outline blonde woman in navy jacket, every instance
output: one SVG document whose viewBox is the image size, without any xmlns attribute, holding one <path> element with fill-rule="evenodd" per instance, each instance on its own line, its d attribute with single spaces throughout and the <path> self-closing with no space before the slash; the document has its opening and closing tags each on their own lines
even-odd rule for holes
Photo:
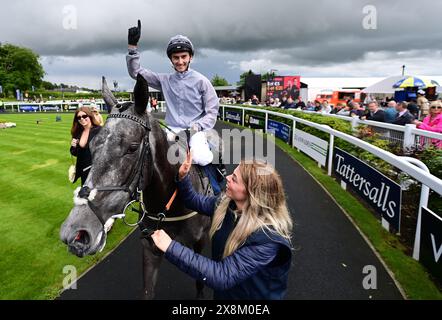
<svg viewBox="0 0 442 320">
<path fill-rule="evenodd" d="M 212 221 L 210 232 L 212 243 L 212 259 L 203 256 L 173 240 L 162 230 L 157 230 L 152 236 L 157 247 L 165 253 L 165 258 L 196 280 L 200 280 L 213 289 L 215 299 L 283 299 L 287 289 L 288 276 L 292 258 L 292 252 L 290 242 L 292 223 L 287 207 L 281 178 L 271 166 L 258 161 L 242 161 L 232 174 L 227 177 L 226 193 L 218 197 L 201 195 L 195 192 L 187 175 L 191 165 L 190 153 L 179 170 L 177 182 L 180 197 L 188 208 L 211 217 Z"/>
</svg>

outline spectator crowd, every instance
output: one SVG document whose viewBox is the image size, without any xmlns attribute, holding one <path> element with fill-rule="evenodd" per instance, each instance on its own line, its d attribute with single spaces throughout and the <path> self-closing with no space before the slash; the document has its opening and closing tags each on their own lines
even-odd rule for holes
<svg viewBox="0 0 442 320">
<path fill-rule="evenodd" d="M 286 109 L 309 111 L 319 113 L 324 115 L 329 114 L 352 117 L 356 117 L 362 120 L 376 121 L 398 125 L 414 124 L 419 129 L 442 133 L 442 103 L 440 99 L 432 101 L 428 101 L 423 90 L 417 91 L 417 99 L 409 101 L 396 101 L 391 98 L 386 98 L 380 102 L 368 95 L 366 99 L 362 103 L 349 99 L 344 103 L 330 104 L 327 99 L 304 102 L 300 96 L 296 99 L 284 96 L 280 99 L 271 97 L 261 103 L 255 94 L 245 102 L 239 96 L 234 98 L 221 98 L 219 103 L 224 104 L 256 105 Z M 442 149 L 442 140 L 438 140 L 435 144 Z"/>
</svg>

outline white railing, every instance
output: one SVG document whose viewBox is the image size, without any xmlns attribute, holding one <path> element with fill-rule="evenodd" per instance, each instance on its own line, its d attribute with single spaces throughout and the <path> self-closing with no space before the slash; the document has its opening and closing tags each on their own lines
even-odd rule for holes
<svg viewBox="0 0 442 320">
<path fill-rule="evenodd" d="M 94 101 L 87 101 L 89 100 L 75 102 L 58 100 L 54 100 L 43 102 L 35 103 L 37 102 L 20 102 L 22 101 L 14 102 L 5 102 L 3 105 L 3 109 L 7 111 L 16 112 L 40 112 L 53 111 L 62 112 L 76 110 L 80 104 L 85 106 L 96 105 L 100 111 L 104 110 L 105 103 L 102 99 L 98 99 Z M 164 101 L 158 101 L 161 112 L 165 112 L 166 104 Z M 20 109 L 24 106 L 36 107 L 34 111 Z"/>
<path fill-rule="evenodd" d="M 312 111 L 293 109 L 293 111 L 309 114 L 313 114 L 340 119 L 351 123 L 353 130 L 357 130 L 357 127 L 361 125 L 368 125 L 373 131 L 373 132 L 379 135 L 379 139 L 388 140 L 390 143 L 402 145 L 403 149 L 406 150 L 415 147 L 426 147 L 435 144 L 437 140 L 442 140 L 442 133 L 437 133 L 416 128 L 416 125 L 412 124 L 408 124 L 404 126 L 374 121 L 365 120 L 361 120 L 357 117 L 344 116 L 342 115 L 328 114 Z M 225 107 L 231 107 L 235 105 L 222 105 Z M 258 108 L 253 110 L 259 110 Z"/>
<path fill-rule="evenodd" d="M 84 101 L 75 101 L 77 102 L 67 101 L 63 102 L 62 100 L 51 100 L 44 102 L 24 102 L 20 101 L 16 102 L 6 102 L 2 105 L 7 112 L 8 108 L 13 112 L 27 112 L 21 109 L 22 106 L 27 106 L 36 107 L 35 112 L 44 112 L 57 109 L 61 112 L 65 111 L 74 110 L 78 108 L 79 104 L 86 106 L 93 104 L 97 106 L 100 110 L 104 110 L 105 103 L 102 99 L 98 99 L 94 101 L 90 101 L 85 99 Z M 47 111 L 46 107 L 49 107 Z M 52 106 L 55 109 L 51 109 Z"/>
<path fill-rule="evenodd" d="M 300 110 L 296 109 L 295 111 L 311 114 L 316 114 L 328 117 L 338 118 L 342 120 L 350 122 L 354 131 L 360 125 L 366 125 L 372 128 L 373 132 L 379 135 L 379 139 L 388 140 L 390 143 L 402 145 L 403 149 L 409 149 L 415 147 L 426 147 L 435 143 L 435 139 L 442 140 L 442 133 L 438 133 L 419 129 L 413 124 L 408 124 L 404 126 L 374 121 L 365 120 L 361 120 L 357 117 L 344 116 L 340 115 L 319 113 L 320 112 Z"/>
<path fill-rule="evenodd" d="M 159 109 L 160 107 L 161 112 L 165 112 L 166 111 L 166 107 L 167 105 L 165 101 L 158 101 Z"/>
<path fill-rule="evenodd" d="M 315 123 L 307 120 L 290 115 L 268 110 L 230 105 L 221 105 L 222 109 L 223 109 L 222 114 L 224 121 L 225 108 L 231 109 L 246 110 L 265 114 L 265 121 L 264 132 L 267 132 L 268 120 L 268 116 L 272 115 L 285 118 L 293 121 L 292 134 L 294 136 L 296 129 L 296 124 L 299 123 L 315 128 L 330 135 L 330 147 L 333 146 L 335 136 L 369 152 L 411 176 L 417 181 L 428 187 L 442 196 L 442 180 L 408 161 L 406 157 L 400 157 L 362 140 L 324 125 Z M 332 155 L 333 149 L 329 148 L 328 174 L 331 175 L 333 165 L 332 161 L 333 159 Z M 414 163 L 419 162 L 421 166 L 425 166 L 425 164 L 415 158 Z M 242 124 L 244 127 L 244 116 L 242 116 Z M 415 129 L 421 131 L 423 130 Z M 293 144 L 294 139 L 292 139 Z"/>
</svg>

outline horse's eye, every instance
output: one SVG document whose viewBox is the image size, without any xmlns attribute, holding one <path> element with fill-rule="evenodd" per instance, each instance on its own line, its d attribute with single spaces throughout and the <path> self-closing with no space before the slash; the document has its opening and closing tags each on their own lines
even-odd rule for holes
<svg viewBox="0 0 442 320">
<path fill-rule="evenodd" d="M 136 150 L 137 152 L 137 150 L 139 146 L 140 145 L 136 143 L 132 143 L 129 147 L 128 149 L 128 153 L 134 153 Z"/>
</svg>

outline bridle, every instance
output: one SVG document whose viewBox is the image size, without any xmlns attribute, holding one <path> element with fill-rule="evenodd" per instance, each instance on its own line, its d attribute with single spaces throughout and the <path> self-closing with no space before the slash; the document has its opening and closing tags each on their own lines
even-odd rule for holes
<svg viewBox="0 0 442 320">
<path fill-rule="evenodd" d="M 108 118 L 119 118 L 131 120 L 141 125 L 146 131 L 142 141 L 137 163 L 129 178 L 127 183 L 122 186 L 100 186 L 96 187 L 91 190 L 88 186 L 83 186 L 78 193 L 79 198 L 87 199 L 87 203 L 89 207 L 104 227 L 106 222 L 97 212 L 97 208 L 92 202 L 97 192 L 106 192 L 121 191 L 129 193 L 130 197 L 130 201 L 126 205 L 122 214 L 113 215 L 111 218 L 122 218 L 125 224 L 132 227 L 139 225 L 144 218 L 147 212 L 143 201 L 143 191 L 146 186 L 144 184 L 146 181 L 143 176 L 143 169 L 146 160 L 152 163 L 152 158 L 150 146 L 149 135 L 151 129 L 150 122 L 133 115 L 121 113 L 125 110 L 120 104 L 115 107 L 121 112 L 119 113 L 113 113 L 108 115 Z M 136 202 L 140 203 L 141 211 L 139 221 L 134 224 L 128 223 L 125 219 L 125 212 L 130 206 Z M 149 171 L 149 178 L 151 178 L 153 173 L 152 165 L 148 165 Z M 90 197 L 91 193 L 94 193 L 93 198 Z"/>
<path fill-rule="evenodd" d="M 96 193 L 101 192 L 123 191 L 129 193 L 130 199 L 124 208 L 123 213 L 112 215 L 109 219 L 122 219 L 125 224 L 131 227 L 139 226 L 144 237 L 152 234 L 154 230 L 146 226 L 143 221 L 146 216 L 151 220 L 156 221 L 156 229 L 160 229 L 160 224 L 164 221 L 169 222 L 180 221 L 188 219 L 196 215 L 196 210 L 185 215 L 174 217 L 166 217 L 166 214 L 169 210 L 177 194 L 177 190 L 175 190 L 165 207 L 164 212 L 160 212 L 155 215 L 148 214 L 144 202 L 143 195 L 143 191 L 147 185 L 144 185 L 145 181 L 151 181 L 153 173 L 152 157 L 149 138 L 149 134 L 151 130 L 150 122 L 133 115 L 122 113 L 127 109 L 127 105 L 120 106 L 119 104 L 115 107 L 121 112 L 108 114 L 108 118 L 119 118 L 131 120 L 141 125 L 146 131 L 143 138 L 136 166 L 132 172 L 130 178 L 126 184 L 122 186 L 101 186 L 91 189 L 87 186 L 83 186 L 78 193 L 78 196 L 86 200 L 89 207 L 101 223 L 104 229 L 106 222 L 97 212 L 97 207 L 92 203 Z M 139 220 L 135 223 L 130 223 L 126 221 L 126 211 L 135 203 L 140 203 L 140 210 L 132 208 L 131 210 L 139 214 Z M 143 169 L 146 160 L 151 163 L 147 165 L 149 169 L 147 180 L 143 177 Z"/>
</svg>

